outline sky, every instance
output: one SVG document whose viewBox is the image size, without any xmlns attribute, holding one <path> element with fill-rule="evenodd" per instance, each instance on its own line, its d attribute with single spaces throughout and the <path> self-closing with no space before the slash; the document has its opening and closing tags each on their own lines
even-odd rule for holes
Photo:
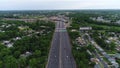
<svg viewBox="0 0 120 68">
<path fill-rule="evenodd" d="M 62 10 L 66 9 L 64 10 L 77 9 L 120 9 L 120 0 L 0 0 L 0 10 Z"/>
</svg>

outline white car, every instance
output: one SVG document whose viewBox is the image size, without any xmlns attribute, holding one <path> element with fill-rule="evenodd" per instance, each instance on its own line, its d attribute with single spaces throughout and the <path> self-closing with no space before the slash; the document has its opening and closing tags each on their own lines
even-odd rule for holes
<svg viewBox="0 0 120 68">
<path fill-rule="evenodd" d="M 67 56 L 66 56 L 67 58 L 69 57 Z"/>
</svg>

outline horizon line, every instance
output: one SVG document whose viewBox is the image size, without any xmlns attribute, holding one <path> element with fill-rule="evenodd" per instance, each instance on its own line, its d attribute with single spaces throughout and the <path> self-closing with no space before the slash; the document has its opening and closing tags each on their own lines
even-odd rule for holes
<svg viewBox="0 0 120 68">
<path fill-rule="evenodd" d="M 57 11 L 66 10 L 120 10 L 120 8 L 118 9 L 113 9 L 115 8 L 111 9 L 103 9 L 99 8 L 101 9 L 17 9 L 13 10 L 15 9 L 11 9 L 5 10 L 7 9 L 3 10 L 0 10 L 1 11 L 44 11 L 49 10 L 47 11 L 51 10 L 49 11 L 59 10 Z"/>
</svg>

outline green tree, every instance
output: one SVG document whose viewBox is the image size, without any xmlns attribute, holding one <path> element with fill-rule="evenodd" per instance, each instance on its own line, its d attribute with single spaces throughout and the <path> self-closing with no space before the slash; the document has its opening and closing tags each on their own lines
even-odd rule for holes
<svg viewBox="0 0 120 68">
<path fill-rule="evenodd" d="M 27 65 L 26 60 L 27 62 L 26 58 L 22 57 L 18 59 L 19 65 L 20 68 L 26 68 Z"/>
<path fill-rule="evenodd" d="M 4 65 L 3 61 L 0 61 L 0 68 L 4 68 L 4 66 L 3 63 Z"/>
<path fill-rule="evenodd" d="M 36 51 L 32 54 L 36 57 L 40 57 L 41 55 L 41 51 L 39 50 L 34 50 Z"/>
<path fill-rule="evenodd" d="M 110 50 L 114 50 L 116 46 L 117 45 L 113 42 L 111 42 L 110 45 Z"/>
<path fill-rule="evenodd" d="M 21 54 L 20 51 L 15 51 L 13 55 L 17 58 L 19 58 L 20 54 Z"/>
<path fill-rule="evenodd" d="M 18 63 L 17 59 L 16 59 L 12 56 L 6 56 L 4 59 L 5 68 L 18 68 Z"/>
<path fill-rule="evenodd" d="M 39 60 L 37 60 L 34 58 L 29 60 L 29 64 L 30 68 L 37 68 L 37 64 L 38 66 L 37 61 Z"/>
</svg>

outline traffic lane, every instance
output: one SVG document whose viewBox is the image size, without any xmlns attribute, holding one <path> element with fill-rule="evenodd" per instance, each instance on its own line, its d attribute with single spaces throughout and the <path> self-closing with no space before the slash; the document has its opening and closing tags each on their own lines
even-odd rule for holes
<svg viewBox="0 0 120 68">
<path fill-rule="evenodd" d="M 48 64 L 48 68 L 58 68 L 59 66 L 59 47 L 60 41 L 59 37 L 60 39 L 59 30 L 60 26 L 60 22 L 56 23 L 56 25 L 55 34 L 52 40 L 52 45 L 50 53 L 50 58 Z"/>
<path fill-rule="evenodd" d="M 68 50 L 71 54 L 71 46 L 69 37 L 67 33 L 68 32 L 64 32 L 65 39 L 68 39 L 64 41 L 68 42 L 66 43 L 66 47 L 68 47 Z"/>
<path fill-rule="evenodd" d="M 60 44 L 59 39 L 60 35 L 59 37 L 59 32 L 55 32 L 54 38 L 53 39 L 53 43 L 51 49 L 50 57 L 48 65 L 48 68 L 58 68 L 59 66 L 59 42 Z"/>
<path fill-rule="evenodd" d="M 60 22 L 57 22 L 56 27 L 57 28 L 61 27 L 60 26 Z"/>
<path fill-rule="evenodd" d="M 54 37 L 53 42 L 51 49 L 50 60 L 49 61 L 48 68 L 50 68 L 54 67 L 55 64 L 55 67 L 58 67 L 57 64 L 56 60 L 57 62 L 57 56 L 55 59 L 55 55 L 58 55 L 56 53 L 58 52 L 54 49 L 56 49 L 55 44 L 54 40 L 55 42 L 55 38 L 57 34 L 57 32 Z M 56 40 L 56 42 L 57 42 L 57 41 Z M 56 52 L 55 53 L 55 51 L 56 51 Z"/>
<path fill-rule="evenodd" d="M 71 51 L 71 47 L 70 40 L 68 36 L 67 32 L 64 32 L 64 36 L 66 36 L 64 38 L 68 40 L 65 40 L 66 44 L 67 50 L 69 53 L 67 53 L 71 56 L 72 55 Z"/>
<path fill-rule="evenodd" d="M 61 48 L 61 57 L 60 55 L 61 59 L 60 58 L 61 61 L 61 68 L 64 68 L 66 64 L 64 63 L 66 51 L 65 53 L 64 48 L 64 42 L 63 33 L 61 31 L 60 39 L 61 43 L 60 41 L 61 46 L 60 44 Z"/>
<path fill-rule="evenodd" d="M 58 55 L 58 56 L 62 59 L 58 60 L 60 58 L 56 57 L 56 59 L 55 59 L 55 56 L 51 56 L 52 57 L 52 59 L 50 58 L 51 60 L 50 60 L 51 62 L 50 62 L 50 65 L 49 68 L 60 68 L 59 63 L 60 60 L 62 60 L 62 65 L 61 65 L 61 68 L 76 68 L 76 67 L 74 67 L 74 64 L 71 63 L 74 62 L 74 60 L 71 60 L 71 58 L 69 56 L 71 56 L 72 54 L 70 54 L 71 51 L 69 50 L 71 48 L 65 45 L 67 45 L 66 43 L 65 40 L 70 40 L 66 38 L 65 37 L 68 37 L 66 36 L 64 37 L 64 35 L 63 32 L 61 32 L 61 29 L 57 29 L 58 34 L 54 36 L 56 36 L 56 41 L 55 44 L 52 45 L 55 47 L 55 49 L 52 47 L 53 51 L 51 50 L 52 52 L 51 52 L 52 54 L 51 55 L 56 55 L 57 56 Z M 60 52 L 62 52 L 62 55 L 61 56 L 59 56 L 59 45 L 58 45 L 58 47 L 55 47 L 56 44 L 61 44 L 61 48 L 60 48 L 61 49 Z M 64 27 L 63 23 L 57 23 L 57 25 L 59 25 L 59 26 L 57 26 L 57 28 L 62 28 L 63 29 L 63 28 L 66 28 Z M 61 36 L 61 38 L 65 38 L 61 40 L 61 43 L 59 42 L 60 41 L 60 36 Z M 60 33 L 62 33 L 62 35 L 59 36 L 59 30 L 60 30 Z M 66 48 L 67 50 L 63 49 Z M 56 50 L 58 51 L 57 53 Z M 59 40 L 57 40 L 58 38 Z M 55 40 L 53 42 L 54 42 Z M 57 41 L 59 41 L 57 42 Z M 68 44 L 68 45 L 70 45 Z M 64 50 L 66 50 L 64 51 Z M 58 48 L 58 49 L 57 48 Z M 68 57 L 67 56 L 68 56 Z M 72 65 L 72 66 L 71 66 Z M 59 67 L 58 66 L 59 66 Z"/>
<path fill-rule="evenodd" d="M 71 63 L 69 50 L 69 45 L 66 44 L 69 43 L 65 40 L 68 40 L 66 37 L 65 33 L 63 31 L 63 40 L 64 46 L 63 44 L 64 50 L 64 60 L 63 61 L 65 65 L 64 68 L 74 68 L 71 66 L 73 65 L 69 63 Z"/>
<path fill-rule="evenodd" d="M 59 22 L 60 26 L 59 28 L 62 28 L 61 22 Z"/>
<path fill-rule="evenodd" d="M 55 36 L 53 40 L 52 48 L 50 57 L 50 61 L 48 67 L 50 68 L 54 68 L 52 67 L 58 68 L 59 64 L 58 60 L 59 62 L 59 47 L 57 47 L 57 42 L 59 45 L 59 32 L 56 32 Z M 56 39 L 56 40 L 55 41 L 55 39 Z M 55 56 L 56 56 L 56 57 L 55 58 Z"/>
<path fill-rule="evenodd" d="M 71 47 L 70 43 L 67 32 L 63 32 L 63 39 L 64 47 L 63 45 L 64 49 L 64 53 L 63 51 L 64 56 L 64 60 L 63 61 L 65 65 L 65 67 L 63 68 L 77 68 L 75 66 L 75 62 L 72 55 L 71 51 Z"/>
<path fill-rule="evenodd" d="M 61 28 L 65 28 L 64 25 L 64 23 L 62 22 L 60 22 L 61 26 Z"/>
<path fill-rule="evenodd" d="M 62 23 L 60 21 L 59 23 L 59 27 L 61 30 L 62 26 Z"/>
<path fill-rule="evenodd" d="M 69 62 L 68 59 L 67 50 L 66 46 L 65 42 L 66 44 L 64 36 L 62 35 L 64 35 L 62 31 L 61 34 L 62 32 L 61 39 L 62 37 L 61 43 L 61 47 L 62 51 L 61 49 L 62 53 L 61 59 L 62 61 L 62 65 L 63 67 L 61 68 L 70 68 L 67 66 L 72 66 L 67 63 Z"/>
<path fill-rule="evenodd" d="M 62 28 L 66 28 L 65 27 L 63 22 L 60 22 L 61 26 L 62 30 L 61 28 L 61 34 L 62 32 L 61 36 L 62 40 L 61 41 L 61 47 L 62 51 L 61 49 L 62 53 L 62 57 L 61 55 L 62 59 L 61 58 L 62 61 L 62 68 L 77 68 L 75 66 L 75 62 L 71 52 L 71 47 L 70 42 L 67 32 L 67 30 Z"/>
</svg>

